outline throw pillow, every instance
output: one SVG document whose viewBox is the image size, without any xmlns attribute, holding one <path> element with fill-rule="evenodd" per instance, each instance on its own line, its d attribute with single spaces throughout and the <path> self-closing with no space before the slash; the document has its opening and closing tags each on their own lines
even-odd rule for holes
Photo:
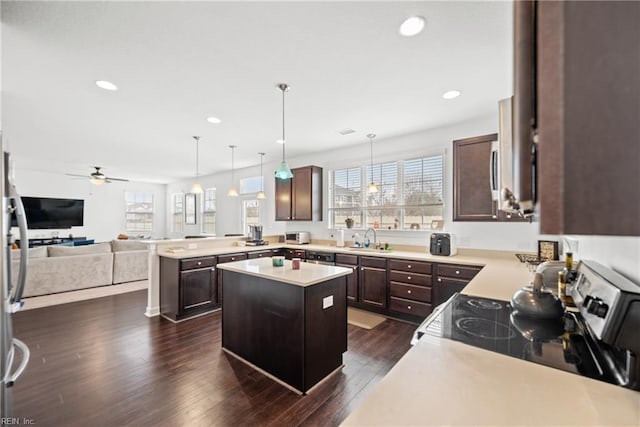
<svg viewBox="0 0 640 427">
<path fill-rule="evenodd" d="M 51 257 L 72 256 L 89 254 L 110 253 L 111 251 L 111 245 L 108 243 L 98 243 L 98 244 L 82 246 L 73 247 L 55 246 L 48 246 L 48 256 Z"/>
</svg>

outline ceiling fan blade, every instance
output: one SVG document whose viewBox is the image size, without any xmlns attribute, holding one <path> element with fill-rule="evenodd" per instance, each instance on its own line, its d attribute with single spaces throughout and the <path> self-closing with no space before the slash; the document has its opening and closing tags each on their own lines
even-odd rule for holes
<svg viewBox="0 0 640 427">
<path fill-rule="evenodd" d="M 91 177 L 87 175 L 73 174 L 65 173 L 67 174 L 63 174 L 67 176 L 78 177 L 89 178 Z"/>
<path fill-rule="evenodd" d="M 105 177 L 105 180 L 110 181 L 114 181 L 129 182 L 129 180 L 127 179 L 114 178 L 110 177 Z"/>
</svg>

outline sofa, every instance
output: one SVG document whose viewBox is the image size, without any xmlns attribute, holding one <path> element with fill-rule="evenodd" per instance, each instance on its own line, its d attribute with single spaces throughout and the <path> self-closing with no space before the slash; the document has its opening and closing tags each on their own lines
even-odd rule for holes
<svg viewBox="0 0 640 427">
<path fill-rule="evenodd" d="M 28 249 L 29 257 L 26 283 L 23 296 L 27 297 L 71 291 L 81 289 L 117 284 L 148 279 L 148 253 L 147 246 L 143 243 L 138 241 L 114 240 L 115 241 L 81 246 L 43 246 Z M 13 250 L 11 255 L 12 259 L 12 284 L 16 286 L 19 263 L 19 250 Z"/>
</svg>

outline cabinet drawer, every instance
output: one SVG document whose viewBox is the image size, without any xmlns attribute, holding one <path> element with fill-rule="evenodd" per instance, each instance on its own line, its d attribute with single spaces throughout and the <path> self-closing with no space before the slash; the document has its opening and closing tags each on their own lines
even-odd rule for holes
<svg viewBox="0 0 640 427">
<path fill-rule="evenodd" d="M 335 256 L 335 261 L 337 265 L 338 263 L 343 264 L 356 265 L 358 264 L 358 260 L 357 255 L 345 254 L 340 253 L 336 253 Z"/>
<path fill-rule="evenodd" d="M 214 257 L 206 257 L 185 259 L 180 261 L 180 271 L 197 269 L 209 267 L 213 267 L 216 265 L 217 257 L 213 256 Z"/>
<path fill-rule="evenodd" d="M 373 267 L 386 269 L 387 260 L 383 258 L 378 258 L 362 256 L 360 258 L 360 265 L 363 267 Z"/>
<path fill-rule="evenodd" d="M 409 272 L 391 271 L 390 274 L 390 281 L 399 282 L 416 285 L 427 286 L 431 286 L 431 276 L 423 274 L 417 274 Z"/>
<path fill-rule="evenodd" d="M 245 253 L 236 253 L 234 254 L 227 254 L 218 256 L 218 262 L 220 263 L 233 262 L 233 261 L 246 260 L 247 258 L 247 254 Z"/>
<path fill-rule="evenodd" d="M 285 258 L 288 259 L 296 258 L 300 258 L 303 260 L 307 259 L 306 258 L 306 252 L 305 250 L 293 249 L 286 249 L 285 252 Z"/>
<path fill-rule="evenodd" d="M 390 297 L 390 310 L 410 314 L 422 317 L 426 317 L 431 313 L 432 309 L 432 305 L 427 303 L 417 302 L 401 298 L 394 297 Z"/>
<path fill-rule="evenodd" d="M 470 280 L 480 271 L 481 267 L 471 266 L 452 265 L 444 264 L 438 264 L 437 268 L 437 272 L 438 276 L 442 276 L 460 279 Z"/>
<path fill-rule="evenodd" d="M 413 300 L 429 303 L 431 302 L 431 287 L 427 287 L 404 284 L 405 283 L 390 282 L 390 295 L 393 297 L 398 297 Z"/>
<path fill-rule="evenodd" d="M 389 262 L 389 268 L 392 270 L 421 273 L 424 274 L 432 274 L 432 263 L 424 262 L 407 260 L 391 259 Z"/>
<path fill-rule="evenodd" d="M 271 257 L 273 254 L 271 250 L 261 250 L 263 251 L 258 251 L 248 252 L 247 255 L 248 259 L 253 259 L 267 257 Z"/>
</svg>

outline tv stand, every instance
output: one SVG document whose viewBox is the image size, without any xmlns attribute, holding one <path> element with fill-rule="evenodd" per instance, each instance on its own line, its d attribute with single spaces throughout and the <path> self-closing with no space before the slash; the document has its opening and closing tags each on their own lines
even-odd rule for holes
<svg viewBox="0 0 640 427">
<path fill-rule="evenodd" d="M 28 247 L 30 248 L 34 247 L 41 246 L 55 245 L 74 241 L 87 240 L 86 237 L 71 237 L 73 238 L 65 237 L 52 237 L 48 238 L 42 238 L 28 239 Z M 20 240 L 16 240 L 16 244 L 20 245 Z"/>
</svg>

